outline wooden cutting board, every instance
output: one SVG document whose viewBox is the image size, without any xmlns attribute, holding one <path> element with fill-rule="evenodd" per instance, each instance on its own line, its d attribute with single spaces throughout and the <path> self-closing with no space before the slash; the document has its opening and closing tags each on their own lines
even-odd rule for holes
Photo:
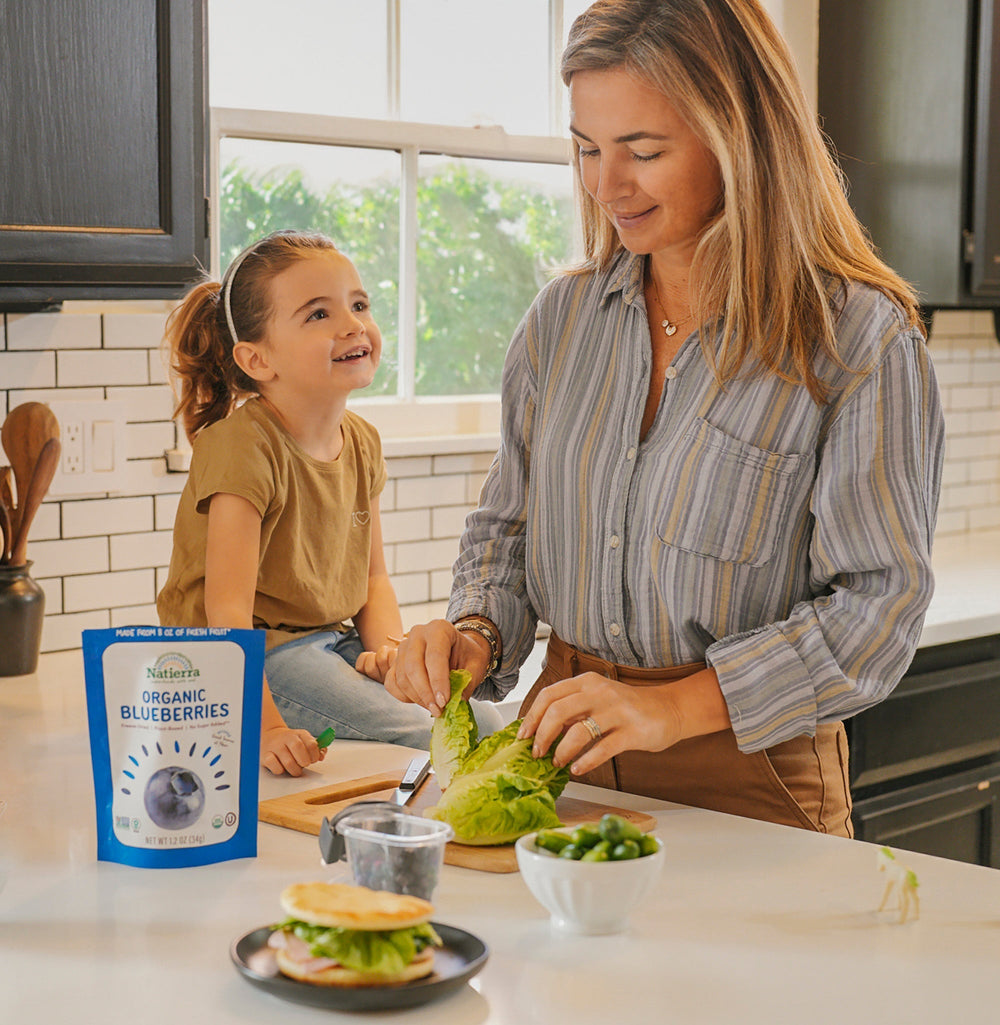
<svg viewBox="0 0 1000 1025">
<path fill-rule="evenodd" d="M 389 800 L 400 781 L 402 772 L 379 774 L 308 790 L 264 801 L 259 804 L 259 820 L 318 836 L 324 818 L 331 818 L 348 805 L 360 800 Z M 499 873 L 516 872 L 517 866 L 514 845 L 477 846 L 450 842 L 446 847 L 444 860 L 448 864 Z M 556 810 L 562 823 L 568 826 L 597 820 L 605 813 L 613 813 L 633 822 L 644 831 L 654 828 L 657 821 L 647 813 L 564 796 L 556 801 Z M 416 814 L 437 803 L 442 792 L 432 774 L 406 806 L 408 812 Z"/>
</svg>

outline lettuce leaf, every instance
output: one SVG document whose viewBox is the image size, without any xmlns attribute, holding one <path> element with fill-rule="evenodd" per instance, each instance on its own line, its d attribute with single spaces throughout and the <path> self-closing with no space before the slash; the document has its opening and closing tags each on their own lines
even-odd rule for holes
<svg viewBox="0 0 1000 1025">
<path fill-rule="evenodd" d="M 274 928 L 290 930 L 308 945 L 313 956 L 330 958 L 349 969 L 388 975 L 400 973 L 426 946 L 441 946 L 441 941 L 433 927 L 427 923 L 401 929 L 381 931 L 354 930 L 310 924 L 290 917 Z"/>
<path fill-rule="evenodd" d="M 442 790 L 448 788 L 455 770 L 476 746 L 478 739 L 478 728 L 469 703 L 461 694 L 471 681 L 471 673 L 465 670 L 452 670 L 450 674 L 451 695 L 441 715 L 433 721 L 429 747 L 430 761 Z"/>
</svg>

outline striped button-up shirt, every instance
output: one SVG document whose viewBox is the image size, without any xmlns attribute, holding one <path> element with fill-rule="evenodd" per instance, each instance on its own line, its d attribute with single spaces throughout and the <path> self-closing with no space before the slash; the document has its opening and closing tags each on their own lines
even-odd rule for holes
<svg viewBox="0 0 1000 1025">
<path fill-rule="evenodd" d="M 815 367 L 829 389 L 829 402 L 817 405 L 804 387 L 749 368 L 720 388 L 694 333 L 685 341 L 669 369 L 655 419 L 644 439 L 639 434 L 651 373 L 650 335 L 643 294 L 643 258 L 622 252 L 606 272 L 562 277 L 543 288 L 512 339 L 503 376 L 501 445 L 481 493 L 480 506 L 466 521 L 448 616 L 485 615 L 498 625 L 504 641 L 503 663 L 479 695 L 498 698 L 513 688 L 540 618 L 567 642 L 611 662 L 652 668 L 704 660 L 716 670 L 741 750 L 756 751 L 858 712 L 886 697 L 905 672 L 916 647 L 933 586 L 930 564 L 944 441 L 939 395 L 925 342 L 884 296 L 860 284 L 848 287 L 837 323 L 838 351 L 848 370 L 819 355 Z"/>
</svg>

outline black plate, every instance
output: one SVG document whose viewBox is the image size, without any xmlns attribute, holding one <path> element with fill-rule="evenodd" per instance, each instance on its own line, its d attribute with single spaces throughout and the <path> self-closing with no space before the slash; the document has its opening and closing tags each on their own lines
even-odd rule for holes
<svg viewBox="0 0 1000 1025">
<path fill-rule="evenodd" d="M 463 930 L 434 922 L 433 926 L 444 945 L 434 949 L 434 972 L 427 977 L 398 985 L 352 988 L 342 988 L 311 985 L 280 974 L 273 953 L 266 945 L 273 928 L 263 927 L 252 931 L 233 942 L 230 953 L 237 970 L 251 983 L 281 998 L 311 1006 L 348 1011 L 382 1010 L 414 1007 L 440 998 L 460 988 L 483 967 L 488 957 L 488 948 L 480 939 Z"/>
</svg>

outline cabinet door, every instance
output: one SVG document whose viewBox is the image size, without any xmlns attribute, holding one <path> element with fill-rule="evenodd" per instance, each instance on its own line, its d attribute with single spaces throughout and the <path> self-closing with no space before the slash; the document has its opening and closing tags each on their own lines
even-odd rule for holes
<svg viewBox="0 0 1000 1025">
<path fill-rule="evenodd" d="M 975 145 L 972 184 L 974 252 L 972 262 L 970 287 L 973 294 L 979 296 L 1000 296 L 1000 2 L 996 0 L 983 0 L 980 10 L 979 41 L 977 67 L 977 106 L 975 114 Z"/>
<path fill-rule="evenodd" d="M 7 0 L 0 6 L 0 37 L 6 41 L 0 69 L 0 131 L 4 140 L 0 197 L 0 300 L 8 309 L 22 302 L 56 302 L 65 298 L 166 297 L 178 294 L 207 263 L 204 0 L 62 0 L 57 4 Z"/>
<path fill-rule="evenodd" d="M 995 764 L 980 769 L 959 773 L 916 786 L 908 787 L 855 803 L 852 818 L 857 839 L 970 863 L 1000 868 L 1000 768 Z"/>
</svg>

